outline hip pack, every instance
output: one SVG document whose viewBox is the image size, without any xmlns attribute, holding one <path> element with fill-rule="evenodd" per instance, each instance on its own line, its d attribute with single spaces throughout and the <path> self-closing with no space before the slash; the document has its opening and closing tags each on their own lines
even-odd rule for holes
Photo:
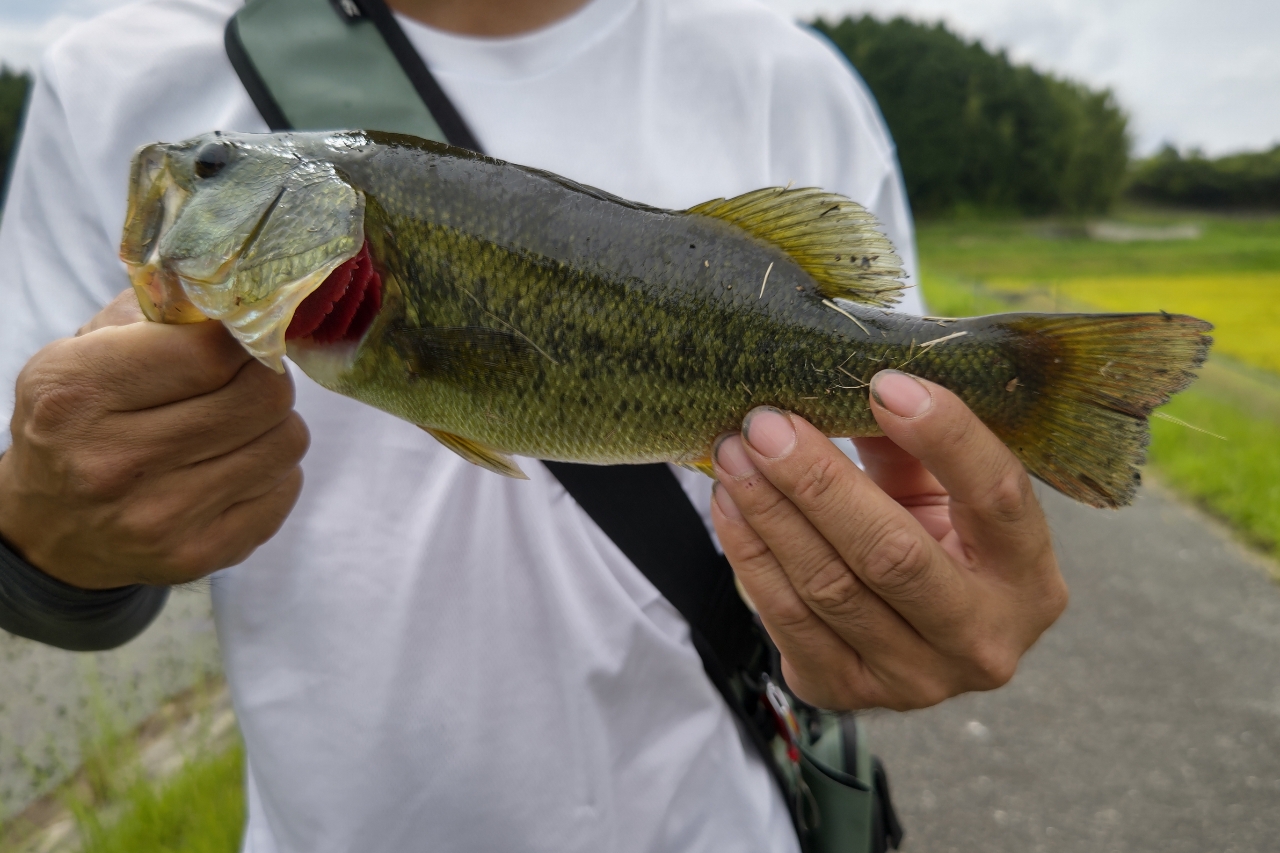
<svg viewBox="0 0 1280 853">
<path fill-rule="evenodd" d="M 868 750 L 865 730 L 855 716 L 822 711 L 800 702 L 782 687 L 777 650 L 735 590 L 731 566 L 715 547 L 701 519 L 667 465 L 597 466 L 547 462 L 546 467 L 604 532 L 686 619 L 706 672 L 771 771 L 787 802 L 805 853 L 878 853 L 899 845 L 903 833 L 893 809 L 883 768 Z M 357 129 L 405 133 L 480 152 L 474 137 L 382 0 L 251 0 L 227 23 L 226 53 L 254 103 L 269 126 L 275 131 Z"/>
</svg>

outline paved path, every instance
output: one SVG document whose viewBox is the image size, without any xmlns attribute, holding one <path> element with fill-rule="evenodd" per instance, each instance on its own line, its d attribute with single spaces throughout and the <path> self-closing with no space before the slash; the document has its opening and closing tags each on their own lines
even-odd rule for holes
<svg viewBox="0 0 1280 853">
<path fill-rule="evenodd" d="M 1280 588 L 1267 577 L 1266 568 L 1194 513 L 1151 488 L 1131 509 L 1116 513 L 1088 510 L 1055 495 L 1044 496 L 1073 598 L 1067 613 L 1028 655 L 1013 683 L 998 692 L 962 697 L 932 709 L 903 715 L 879 712 L 868 716 L 874 749 L 885 759 L 908 836 L 903 849 L 912 853 L 1252 853 L 1280 852 Z"/>
<path fill-rule="evenodd" d="M 80 764 L 80 744 L 100 739 L 105 727 L 125 732 L 152 714 L 167 698 L 221 671 L 207 588 L 176 589 L 160 617 L 143 635 L 120 649 L 104 653 L 76 654 L 53 649 L 0 632 L 0 823 L 51 788 Z"/>
</svg>

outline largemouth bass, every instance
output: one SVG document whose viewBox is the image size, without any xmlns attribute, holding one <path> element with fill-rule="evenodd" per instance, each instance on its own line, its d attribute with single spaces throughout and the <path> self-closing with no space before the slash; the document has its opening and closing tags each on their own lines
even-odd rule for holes
<svg viewBox="0 0 1280 853">
<path fill-rule="evenodd" d="M 279 371 L 286 354 L 317 383 L 411 421 L 469 460 L 501 474 L 523 476 L 512 455 L 601 464 L 670 461 L 709 472 L 714 438 L 738 428 L 749 409 L 765 404 L 798 413 L 831 437 L 879 435 L 866 395 L 871 376 L 885 367 L 909 371 L 955 391 L 1041 481 L 1093 506 L 1121 507 L 1135 495 L 1152 410 L 1191 382 L 1210 345 L 1208 322 L 1167 314 L 1087 315 L 1009 314 L 958 320 L 907 316 L 888 311 L 903 286 L 900 260 L 868 211 L 846 198 L 817 189 L 770 188 L 673 212 L 630 202 L 552 174 L 410 137 L 369 132 L 261 135 L 213 133 L 180 143 L 147 145 L 135 157 L 121 251 L 146 316 L 162 323 L 219 319 L 254 356 Z"/>
</svg>

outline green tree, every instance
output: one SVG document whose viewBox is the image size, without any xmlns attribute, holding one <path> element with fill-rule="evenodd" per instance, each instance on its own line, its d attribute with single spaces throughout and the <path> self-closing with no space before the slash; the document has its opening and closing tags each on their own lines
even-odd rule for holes
<svg viewBox="0 0 1280 853">
<path fill-rule="evenodd" d="M 899 18 L 885 22 L 866 16 L 832 24 L 819 19 L 814 25 L 850 59 L 876 97 L 896 142 L 909 196 L 916 211 L 925 215 L 945 215 L 968 211 L 1035 214 L 1054 212 L 1089 213 L 1104 211 L 1113 203 L 1123 185 L 1129 150 L 1127 120 L 1109 91 L 1097 91 L 1011 62 L 1003 52 L 993 53 L 977 42 L 967 42 L 940 24 L 926 25 Z"/>
<path fill-rule="evenodd" d="M 1159 153 L 1135 164 L 1129 188 L 1130 195 L 1142 200 L 1166 204 L 1216 208 L 1280 209 L 1280 144 L 1265 152 L 1247 152 L 1211 159 L 1194 150 L 1184 156 L 1174 147 L 1166 145 Z"/>
</svg>

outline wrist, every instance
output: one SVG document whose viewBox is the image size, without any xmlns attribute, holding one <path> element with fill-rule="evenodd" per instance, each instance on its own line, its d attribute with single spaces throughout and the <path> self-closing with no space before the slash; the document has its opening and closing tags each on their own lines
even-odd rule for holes
<svg viewBox="0 0 1280 853">
<path fill-rule="evenodd" d="M 85 583 L 74 571 L 60 571 L 52 553 L 48 553 L 48 543 L 41 543 L 35 534 L 40 530 L 49 531 L 53 526 L 31 517 L 22 508 L 31 501 L 24 499 L 12 452 L 6 451 L 0 454 L 0 546 L 6 550 L 9 556 L 58 583 L 64 584 L 79 590 L 89 590 L 124 587 L 128 583 L 104 584 Z"/>
<path fill-rule="evenodd" d="M 19 532 L 21 528 L 18 513 L 20 502 L 15 492 L 16 481 L 12 469 L 12 454 L 7 450 L 0 452 L 0 544 L 4 545 L 12 554 L 29 563 L 25 549 L 20 542 Z"/>
</svg>

